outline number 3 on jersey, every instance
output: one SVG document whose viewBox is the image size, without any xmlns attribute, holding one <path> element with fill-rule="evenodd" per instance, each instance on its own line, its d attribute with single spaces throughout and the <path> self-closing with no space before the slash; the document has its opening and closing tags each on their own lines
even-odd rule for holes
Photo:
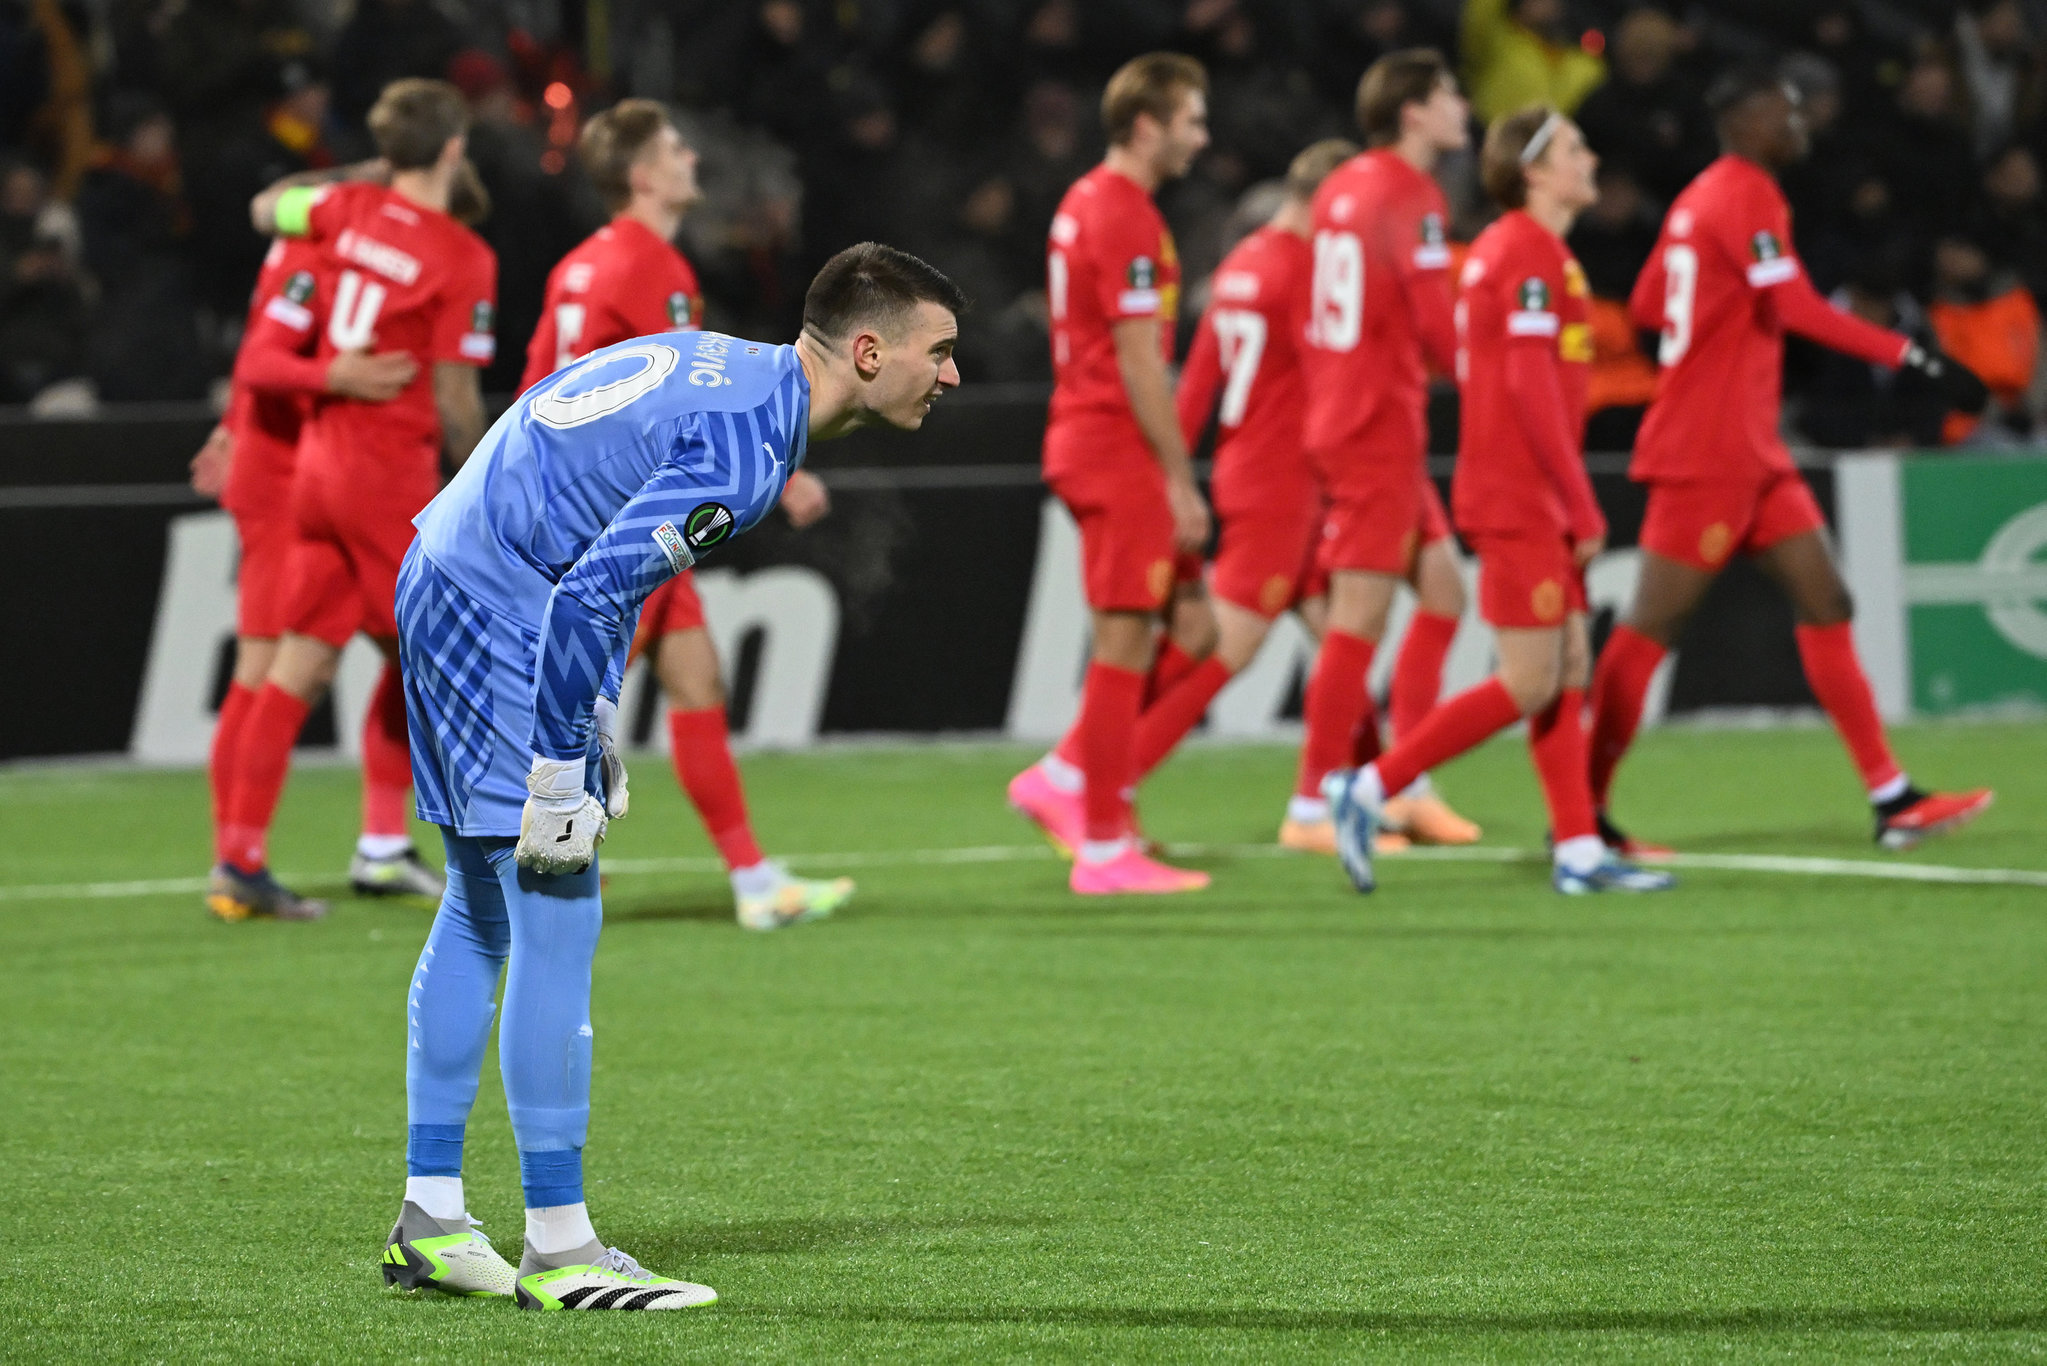
<svg viewBox="0 0 2047 1366">
<path fill-rule="evenodd" d="M 328 329 L 328 339 L 338 351 L 360 351 L 368 349 L 374 340 L 375 321 L 387 296 L 386 286 L 366 279 L 354 270 L 344 270 L 339 277 Z"/>
<path fill-rule="evenodd" d="M 1695 248 L 1682 244 L 1673 244 L 1665 249 L 1663 262 L 1665 277 L 1664 322 L 1658 349 L 1658 362 L 1665 367 L 1675 364 L 1686 354 L 1692 341 L 1699 268 L 1699 259 Z"/>
<path fill-rule="evenodd" d="M 1307 338 L 1311 344 L 1325 350 L 1347 352 L 1359 345 L 1362 329 L 1362 311 L 1365 276 L 1362 243 L 1355 233 L 1325 230 L 1315 234 L 1310 318 Z"/>
</svg>

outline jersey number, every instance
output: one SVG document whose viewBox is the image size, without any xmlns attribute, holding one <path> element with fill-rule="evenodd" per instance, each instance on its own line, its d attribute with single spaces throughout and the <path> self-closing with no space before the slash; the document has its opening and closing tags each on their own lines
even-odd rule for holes
<svg viewBox="0 0 2047 1366">
<path fill-rule="evenodd" d="M 1248 310 L 1221 309 L 1211 315 L 1218 341 L 1220 362 L 1227 376 L 1218 417 L 1220 424 L 1226 427 L 1235 427 L 1241 424 L 1267 339 L 1268 327 L 1264 315 Z"/>
<path fill-rule="evenodd" d="M 570 371 L 533 402 L 530 410 L 539 421 L 558 429 L 577 427 L 615 413 L 658 387 L 675 369 L 679 358 L 675 348 L 649 341 L 639 345 L 615 349 Z M 638 370 L 585 390 L 579 386 L 591 374 L 627 360 L 642 362 Z"/>
<path fill-rule="evenodd" d="M 1664 325 L 1659 342 L 1658 357 L 1660 364 L 1667 367 L 1675 364 L 1688 352 L 1693 336 L 1699 260 L 1696 250 L 1688 245 L 1674 244 L 1666 248 L 1663 263 L 1666 277 L 1664 307 Z"/>
<path fill-rule="evenodd" d="M 338 351 L 358 351 L 367 349 L 374 339 L 375 322 L 387 295 L 386 287 L 379 283 L 366 280 L 355 270 L 344 270 L 338 279 L 334 303 L 328 327 L 328 339 Z"/>
<path fill-rule="evenodd" d="M 1360 238 L 1349 232 L 1323 231 L 1315 234 L 1314 249 L 1309 340 L 1322 349 L 1345 352 L 1355 349 L 1361 337 L 1364 284 L 1364 259 Z"/>
<path fill-rule="evenodd" d="M 555 368 L 560 369 L 574 361 L 582 353 L 579 344 L 583 332 L 587 311 L 586 305 L 578 303 L 561 303 L 556 306 L 555 313 L 557 336 Z"/>
</svg>

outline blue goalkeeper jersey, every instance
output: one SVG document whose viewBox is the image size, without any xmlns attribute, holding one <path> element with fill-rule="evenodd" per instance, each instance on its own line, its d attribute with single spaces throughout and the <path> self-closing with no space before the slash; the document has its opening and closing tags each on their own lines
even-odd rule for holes
<svg viewBox="0 0 2047 1366">
<path fill-rule="evenodd" d="M 416 518 L 419 550 L 475 603 L 539 635 L 532 671 L 534 752 L 556 760 L 582 757 L 588 748 L 593 700 L 601 692 L 614 698 L 642 603 L 657 587 L 714 547 L 757 524 L 773 507 L 806 454 L 810 392 L 795 349 L 691 330 L 644 337 L 602 349 L 529 390 L 494 424 L 456 477 Z"/>
</svg>

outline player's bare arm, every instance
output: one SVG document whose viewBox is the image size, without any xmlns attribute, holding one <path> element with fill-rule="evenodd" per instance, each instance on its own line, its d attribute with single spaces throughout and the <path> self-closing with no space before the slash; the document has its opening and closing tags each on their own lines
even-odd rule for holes
<svg viewBox="0 0 2047 1366">
<path fill-rule="evenodd" d="M 266 237 L 290 231 L 279 219 L 278 210 L 289 190 L 314 189 L 327 184 L 357 181 L 388 182 L 391 176 L 391 166 L 383 157 L 373 157 L 362 161 L 338 167 L 302 172 L 282 178 L 258 193 L 251 201 L 251 224 L 257 232 Z"/>
<path fill-rule="evenodd" d="M 190 484 L 194 491 L 205 497 L 217 498 L 224 489 L 233 454 L 233 435 L 225 424 L 216 424 L 189 465 Z"/>
<path fill-rule="evenodd" d="M 802 529 L 814 524 L 830 513 L 830 500 L 828 491 L 822 479 L 806 470 L 799 470 L 792 474 L 780 497 L 780 505 L 793 528 Z"/>
<path fill-rule="evenodd" d="M 1144 317 L 1115 322 L 1111 326 L 1120 371 L 1133 414 L 1166 478 L 1168 496 L 1174 518 L 1176 546 L 1184 552 L 1199 552 L 1209 536 L 1210 514 L 1197 486 L 1179 420 L 1170 378 L 1159 344 L 1158 329 L 1164 325 L 1158 318 Z"/>
<path fill-rule="evenodd" d="M 387 402 L 395 398 L 410 385 L 418 371 L 417 361 L 410 353 L 403 351 L 372 353 L 365 351 L 338 352 L 329 363 L 323 377 L 324 390 L 329 393 L 370 403 Z"/>
<path fill-rule="evenodd" d="M 444 448 L 451 464 L 457 468 L 466 461 L 481 439 L 486 427 L 480 387 L 480 373 L 474 366 L 453 362 L 439 362 L 434 365 L 433 380 L 434 403 L 441 420 Z"/>
</svg>

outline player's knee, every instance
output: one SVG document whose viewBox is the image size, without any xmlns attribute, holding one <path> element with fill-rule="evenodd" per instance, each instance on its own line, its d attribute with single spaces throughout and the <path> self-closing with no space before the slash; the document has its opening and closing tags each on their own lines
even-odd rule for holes
<svg viewBox="0 0 2047 1366">
<path fill-rule="evenodd" d="M 1522 662 L 1502 666 L 1501 680 L 1523 716 L 1535 715 L 1549 706 L 1559 694 L 1563 685 L 1564 663 L 1560 657 L 1540 663 Z"/>
<path fill-rule="evenodd" d="M 1215 614 L 1205 596 L 1193 596 L 1177 601 L 1172 616 L 1171 635 L 1176 645 L 1191 658 L 1200 659 L 1212 654 L 1218 646 L 1218 629 Z"/>
</svg>

